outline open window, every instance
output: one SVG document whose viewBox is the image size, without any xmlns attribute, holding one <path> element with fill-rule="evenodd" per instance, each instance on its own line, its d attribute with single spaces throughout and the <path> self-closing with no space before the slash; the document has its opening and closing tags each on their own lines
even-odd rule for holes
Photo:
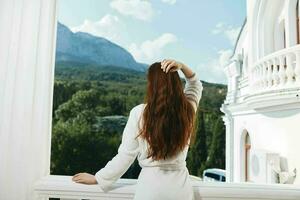
<svg viewBox="0 0 300 200">
<path fill-rule="evenodd" d="M 159 17 L 151 19 L 156 21 L 152 25 L 146 15 L 126 15 L 113 6 L 119 6 L 109 2 L 80 1 L 72 2 L 64 0 L 58 0 L 58 14 L 55 65 L 55 78 L 54 83 L 51 158 L 51 174 L 62 175 L 71 175 L 84 171 L 94 174 L 106 164 L 117 152 L 129 112 L 135 106 L 143 102 L 147 83 L 146 76 L 148 64 L 159 61 L 166 57 L 178 57 L 185 54 L 186 48 L 181 54 L 176 34 L 180 34 L 181 30 L 174 30 L 174 34 L 168 33 L 159 27 Z M 210 95 L 203 94 L 201 102 L 201 109 L 198 113 L 199 128 L 196 134 L 196 140 L 202 140 L 192 147 L 188 155 L 187 164 L 191 174 L 200 177 L 205 169 L 213 167 L 225 169 L 225 126 L 221 119 L 222 113 L 218 111 L 225 97 L 226 86 L 221 84 L 207 83 Z M 138 178 L 140 167 L 136 161 L 122 178 Z M 188 44 L 189 37 L 181 39 L 182 44 Z M 162 1 L 151 6 L 166 6 Z M 169 17 L 175 15 L 175 8 L 172 12 Z M 198 14 L 198 9 L 190 11 Z M 92 17 L 87 13 L 93 13 L 96 17 Z M 194 28 L 191 21 L 190 29 Z M 205 76 L 198 74 L 201 79 Z M 167 26 L 168 22 L 163 25 Z M 195 39 L 199 39 L 198 35 Z"/>
</svg>

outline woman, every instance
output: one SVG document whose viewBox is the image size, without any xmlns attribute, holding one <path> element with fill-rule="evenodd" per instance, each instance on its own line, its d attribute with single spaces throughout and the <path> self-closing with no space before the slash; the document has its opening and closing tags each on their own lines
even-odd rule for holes
<svg viewBox="0 0 300 200">
<path fill-rule="evenodd" d="M 191 183 L 189 177 L 189 173 L 186 167 L 186 158 L 190 142 L 192 142 L 195 129 L 195 124 L 196 112 L 202 93 L 202 84 L 194 72 L 184 64 L 173 60 L 165 60 L 153 64 L 149 67 L 147 76 L 148 82 L 145 103 L 135 106 L 130 112 L 128 120 L 123 133 L 121 145 L 119 146 L 118 153 L 107 165 L 96 173 L 95 176 L 87 173 L 80 173 L 73 176 L 73 181 L 86 184 L 98 184 L 105 191 L 124 174 L 137 157 L 140 165 L 142 168 L 138 178 L 136 191 L 134 199 L 137 200 L 189 200 L 193 199 L 193 192 Z M 186 80 L 184 89 L 177 70 L 182 70 Z"/>
</svg>

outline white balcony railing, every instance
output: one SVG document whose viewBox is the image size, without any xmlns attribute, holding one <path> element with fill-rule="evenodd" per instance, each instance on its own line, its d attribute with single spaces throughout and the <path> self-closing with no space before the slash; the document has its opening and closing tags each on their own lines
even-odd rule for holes
<svg viewBox="0 0 300 200">
<path fill-rule="evenodd" d="M 277 51 L 263 58 L 257 62 L 251 70 L 251 83 L 250 81 L 251 87 L 251 92 L 255 93 L 267 90 L 286 88 L 299 87 L 300 85 L 300 44 L 292 47 Z"/>
<path fill-rule="evenodd" d="M 268 109 L 272 107 L 276 109 L 282 108 L 283 106 L 300 104 L 300 44 L 295 46 L 277 51 L 262 58 L 249 69 L 248 79 L 239 79 L 238 82 L 236 91 L 231 91 L 234 95 L 229 96 L 229 97 L 233 96 L 233 101 L 227 97 L 230 101 L 224 102 L 228 104 L 236 102 L 237 103 L 244 103 L 248 108 L 257 109 Z"/>
<path fill-rule="evenodd" d="M 300 186 L 290 185 L 268 184 L 237 183 L 224 183 L 204 182 L 193 180 L 193 183 L 195 200 L 259 200 L 300 200 Z M 88 185 L 78 184 L 71 181 L 71 177 L 67 176 L 56 176 L 50 175 L 39 180 L 35 185 L 35 194 L 42 199 L 43 198 L 56 198 L 72 200 L 90 199 L 99 200 L 111 200 L 116 199 L 120 200 L 127 199 L 133 199 L 135 190 L 136 180 L 128 179 L 120 179 L 114 186 L 112 190 L 106 193 L 101 190 L 99 186 L 95 185 Z"/>
</svg>

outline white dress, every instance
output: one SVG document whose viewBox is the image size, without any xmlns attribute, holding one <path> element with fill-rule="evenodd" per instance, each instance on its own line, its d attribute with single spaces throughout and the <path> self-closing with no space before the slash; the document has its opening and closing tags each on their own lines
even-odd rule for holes
<svg viewBox="0 0 300 200">
<path fill-rule="evenodd" d="M 189 146 L 186 146 L 186 148 L 176 156 L 170 159 L 155 161 L 150 158 L 147 158 L 147 147 L 148 143 L 140 137 L 135 139 L 139 131 L 138 126 L 139 119 L 142 115 L 145 105 L 146 104 L 141 104 L 134 107 L 130 112 L 128 120 L 123 132 L 122 141 L 118 149 L 118 153 L 112 160 L 107 163 L 105 167 L 98 171 L 95 175 L 97 182 L 103 191 L 108 191 L 111 185 L 117 181 L 128 169 L 137 157 L 139 164 L 142 168 L 138 178 L 134 200 L 193 200 L 193 191 L 188 170 L 186 167 L 186 158 Z M 201 97 L 203 88 L 201 83 L 196 74 L 190 78 L 185 78 L 186 82 L 184 92 L 187 97 L 192 103 L 196 110 Z M 141 119 L 139 123 L 143 123 Z"/>
</svg>

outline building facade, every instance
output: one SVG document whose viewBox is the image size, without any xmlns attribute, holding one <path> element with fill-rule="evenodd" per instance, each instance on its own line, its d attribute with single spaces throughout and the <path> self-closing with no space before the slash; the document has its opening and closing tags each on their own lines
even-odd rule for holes
<svg viewBox="0 0 300 200">
<path fill-rule="evenodd" d="M 299 0 L 247 0 L 247 16 L 236 43 L 234 51 L 229 63 L 225 68 L 225 72 L 228 79 L 228 91 L 226 99 L 221 109 L 224 114 L 223 118 L 226 126 L 226 163 L 227 181 L 232 182 L 285 183 L 300 184 L 300 178 L 297 169 L 300 174 L 300 161 L 299 157 L 300 149 L 300 53 Z"/>
</svg>

